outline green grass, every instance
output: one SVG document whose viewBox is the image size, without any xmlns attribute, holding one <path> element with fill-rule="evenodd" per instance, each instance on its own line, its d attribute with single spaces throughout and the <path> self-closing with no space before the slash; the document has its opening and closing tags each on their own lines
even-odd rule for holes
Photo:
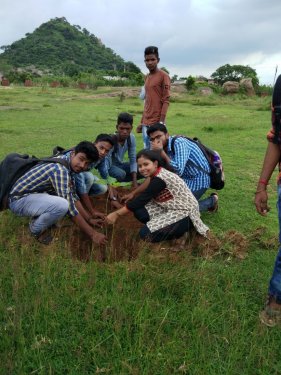
<svg viewBox="0 0 281 375">
<path fill-rule="evenodd" d="M 0 215 L 0 374 L 120 374 L 257 375 L 281 375 L 280 344 L 280 329 L 267 329 L 259 323 L 258 314 L 264 303 L 268 283 L 276 253 L 278 224 L 275 206 L 275 175 L 269 188 L 272 211 L 264 219 L 255 212 L 253 197 L 267 143 L 266 134 L 270 124 L 269 98 L 217 97 L 203 98 L 184 95 L 170 104 L 167 120 L 167 125 L 171 134 L 184 134 L 198 137 L 206 144 L 219 151 L 223 159 L 226 176 L 226 188 L 221 191 L 219 212 L 215 215 L 203 214 L 203 219 L 220 241 L 220 248 L 215 257 L 206 258 L 195 252 L 174 254 L 166 250 L 160 251 L 144 246 L 137 259 L 130 262 L 83 262 L 71 256 L 65 239 L 61 238 L 47 250 L 26 240 L 28 220 L 15 217 L 7 210 Z M 99 132 L 114 132 L 117 115 L 122 111 L 134 113 L 134 126 L 139 123 L 144 102 L 137 99 L 97 98 L 99 91 L 39 88 L 0 88 L 0 157 L 14 151 L 47 157 L 55 145 L 69 147 L 84 139 L 93 140 Z M 242 259 L 235 257 L 235 244 L 229 240 L 230 230 L 238 234 L 247 242 L 246 257 Z M 142 146 L 141 135 L 137 134 L 138 147 Z"/>
</svg>

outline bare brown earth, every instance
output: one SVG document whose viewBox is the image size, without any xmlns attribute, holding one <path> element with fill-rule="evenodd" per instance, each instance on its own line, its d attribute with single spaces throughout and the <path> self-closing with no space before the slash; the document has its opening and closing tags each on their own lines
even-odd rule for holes
<svg viewBox="0 0 281 375">
<path fill-rule="evenodd" d="M 91 242 L 89 238 L 85 235 L 68 219 L 64 219 L 58 228 L 53 232 L 55 240 L 53 244 L 47 247 L 42 246 L 44 252 L 52 251 L 52 246 L 56 251 L 59 246 L 63 246 L 72 256 L 75 259 L 86 262 L 92 260 L 101 262 L 132 261 L 145 253 L 158 259 L 167 258 L 172 261 L 176 261 L 181 259 L 181 253 L 186 252 L 195 257 L 202 257 L 207 259 L 219 256 L 230 258 L 244 259 L 246 257 L 249 245 L 249 239 L 234 230 L 229 231 L 219 238 L 212 233 L 208 234 L 210 238 L 206 239 L 194 232 L 190 233 L 185 245 L 181 249 L 171 241 L 165 241 L 158 244 L 147 243 L 139 239 L 138 232 L 142 225 L 134 217 L 132 213 L 119 218 L 114 226 L 109 225 L 97 230 L 106 234 L 108 241 L 107 246 L 99 246 Z M 99 197 L 94 200 L 96 208 L 103 212 L 108 213 L 113 210 L 107 197 Z M 25 230 L 24 241 L 33 241 Z M 124 188 L 118 188 L 120 195 L 124 194 Z M 260 238 L 260 233 L 255 233 L 253 239 Z"/>
<path fill-rule="evenodd" d="M 85 262 L 92 260 L 100 262 L 104 262 L 133 261 L 140 256 L 151 257 L 155 260 L 168 260 L 174 262 L 182 262 L 182 252 L 188 253 L 191 257 L 201 257 L 206 259 L 210 259 L 216 257 L 222 257 L 225 259 L 238 259 L 243 260 L 247 255 L 250 243 L 257 243 L 258 247 L 266 249 L 271 249 L 276 246 L 276 239 L 263 240 L 264 228 L 257 228 L 257 231 L 246 237 L 242 234 L 234 230 L 230 230 L 227 232 L 218 236 L 211 232 L 207 240 L 193 231 L 189 235 L 184 246 L 180 248 L 171 241 L 166 241 L 156 244 L 147 243 L 139 239 L 138 232 L 142 225 L 134 217 L 132 213 L 119 218 L 114 226 L 109 225 L 97 230 L 106 234 L 108 241 L 107 246 L 100 246 L 93 244 L 89 238 L 78 229 L 69 219 L 65 218 L 53 232 L 54 240 L 51 245 L 45 246 L 37 243 L 29 234 L 27 223 L 22 223 L 17 232 L 17 238 L 27 249 L 31 249 L 35 246 L 42 253 L 68 252 L 74 259 Z M 107 197 L 103 196 L 95 199 L 94 201 L 96 208 L 103 212 L 108 213 L 113 210 Z M 118 188 L 120 195 L 124 194 L 124 188 Z M 9 239 L 6 246 L 10 246 Z M 129 192 L 126 188 L 125 192 Z"/>
</svg>

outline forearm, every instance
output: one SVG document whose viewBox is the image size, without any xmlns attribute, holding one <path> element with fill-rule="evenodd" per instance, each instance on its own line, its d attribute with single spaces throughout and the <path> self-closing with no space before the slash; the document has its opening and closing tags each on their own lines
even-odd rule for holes
<svg viewBox="0 0 281 375">
<path fill-rule="evenodd" d="M 132 195 L 133 193 L 134 197 L 137 195 L 138 195 L 144 191 L 145 191 L 148 186 L 150 182 L 150 178 L 148 178 L 150 177 L 146 178 L 144 182 L 134 190 L 133 189 Z"/>
<path fill-rule="evenodd" d="M 164 122 L 165 123 L 166 116 L 169 104 L 169 102 L 167 101 L 165 101 L 162 106 L 160 117 L 160 122 Z"/>
<path fill-rule="evenodd" d="M 168 166 L 170 166 L 170 162 L 171 160 L 166 152 L 162 149 L 161 152 L 161 156 L 165 161 Z"/>
<path fill-rule="evenodd" d="M 80 213 L 79 214 L 71 218 L 72 221 L 87 235 L 91 238 L 92 238 L 95 232 L 95 231 L 86 221 Z"/>
<path fill-rule="evenodd" d="M 269 142 L 268 145 L 267 150 L 265 155 L 262 169 L 257 187 L 257 191 L 261 190 L 266 188 L 266 185 L 268 181 L 269 181 L 274 170 L 279 161 L 280 157 L 280 145 Z"/>
<path fill-rule="evenodd" d="M 137 186 L 137 173 L 136 172 L 132 172 L 131 174 L 132 178 L 132 184 L 133 186 Z"/>
<path fill-rule="evenodd" d="M 80 201 L 84 207 L 81 208 L 83 208 L 85 207 L 92 217 L 95 213 L 95 212 L 91 199 L 88 194 L 81 194 L 80 197 Z"/>
<path fill-rule="evenodd" d="M 87 222 L 89 222 L 89 221 L 92 217 L 84 208 L 81 202 L 80 201 L 76 201 L 75 204 L 76 207 L 79 212 L 79 213 L 83 219 Z"/>
</svg>

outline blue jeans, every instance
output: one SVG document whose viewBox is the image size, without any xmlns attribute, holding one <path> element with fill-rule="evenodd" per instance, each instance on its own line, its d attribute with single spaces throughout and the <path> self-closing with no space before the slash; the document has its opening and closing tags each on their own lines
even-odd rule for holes
<svg viewBox="0 0 281 375">
<path fill-rule="evenodd" d="M 50 195 L 46 193 L 40 193 L 36 194 L 30 194 L 19 199 L 9 203 L 9 207 L 12 212 L 18 216 L 23 216 L 32 217 L 33 219 L 30 223 L 29 227 L 32 234 L 38 235 L 48 228 L 54 224 L 60 219 L 64 217 L 68 211 L 69 205 L 67 200 L 61 197 Z"/>
<path fill-rule="evenodd" d="M 277 302 L 281 303 L 281 246 L 279 246 L 279 249 L 276 257 L 273 271 L 268 290 L 269 294 L 275 297 L 277 301 Z M 279 184 L 277 190 L 278 194 L 277 207 L 278 211 L 279 229 L 279 243 L 281 243 L 281 187 Z"/>
<path fill-rule="evenodd" d="M 78 195 L 85 194 L 89 194 L 87 195 L 94 196 L 103 195 L 107 190 L 107 185 L 103 184 L 100 184 L 95 181 L 99 181 L 99 178 L 91 173 L 92 172 L 82 172 L 74 176 L 76 188 Z"/>
<path fill-rule="evenodd" d="M 192 191 L 193 194 L 197 200 L 199 204 L 199 212 L 208 211 L 208 209 L 213 208 L 216 202 L 215 197 L 213 196 L 209 196 L 209 197 L 202 200 L 199 200 L 203 194 L 207 191 L 207 188 L 203 188 L 201 189 L 196 191 Z"/>
<path fill-rule="evenodd" d="M 148 126 L 143 125 L 142 128 L 142 132 L 144 147 L 146 149 L 150 149 L 150 140 L 147 134 L 147 132 Z"/>
<path fill-rule="evenodd" d="M 109 175 L 110 176 L 114 178 L 119 182 L 127 182 L 132 181 L 132 177 L 130 169 L 130 163 L 126 162 L 124 163 L 123 163 L 112 165 L 108 171 Z"/>
</svg>

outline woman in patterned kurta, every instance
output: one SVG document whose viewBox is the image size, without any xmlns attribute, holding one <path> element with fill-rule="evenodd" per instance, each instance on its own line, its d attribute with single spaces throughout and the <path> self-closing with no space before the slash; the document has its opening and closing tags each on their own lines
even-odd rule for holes
<svg viewBox="0 0 281 375">
<path fill-rule="evenodd" d="M 208 228 L 202 221 L 200 217 L 198 202 L 181 178 L 175 174 L 162 167 L 159 153 L 148 150 L 143 150 L 138 153 L 137 158 L 139 172 L 150 181 L 146 189 L 137 197 L 130 201 L 122 208 L 108 215 L 106 219 L 107 223 L 114 224 L 118 217 L 133 211 L 136 218 L 146 225 L 140 229 L 140 238 L 153 242 L 158 242 L 178 238 L 182 236 L 193 227 L 202 235 L 207 237 Z"/>
</svg>

